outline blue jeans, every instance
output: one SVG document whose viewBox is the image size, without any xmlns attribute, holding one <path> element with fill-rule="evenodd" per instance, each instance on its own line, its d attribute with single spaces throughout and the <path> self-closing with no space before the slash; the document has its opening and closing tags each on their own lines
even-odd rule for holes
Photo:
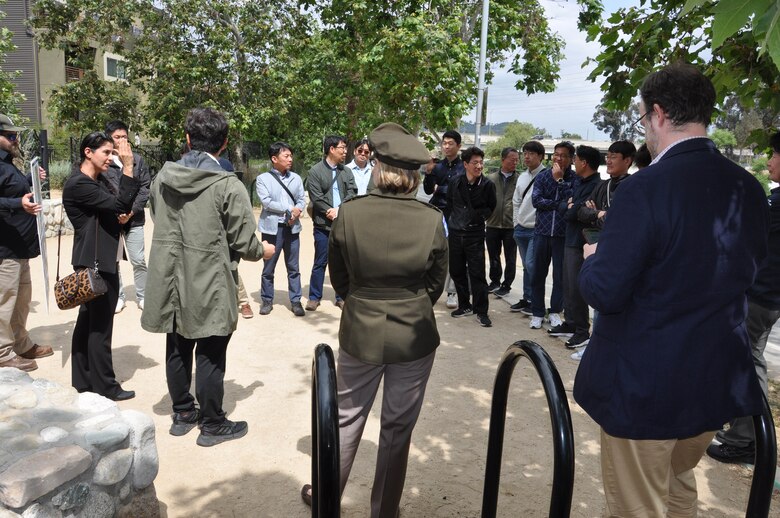
<svg viewBox="0 0 780 518">
<path fill-rule="evenodd" d="M 556 237 L 538 235 L 534 236 L 534 266 L 532 296 L 532 311 L 534 317 L 545 317 L 545 284 L 551 262 L 553 273 L 553 285 L 550 300 L 549 313 L 561 313 L 563 309 L 563 272 L 564 236 Z"/>
<path fill-rule="evenodd" d="M 314 260 L 310 280 L 309 300 L 322 300 L 324 279 L 328 260 L 328 243 L 330 231 L 325 229 L 315 227 L 313 230 L 315 250 Z M 337 294 L 336 301 L 343 300 Z"/>
<path fill-rule="evenodd" d="M 285 264 L 287 272 L 289 298 L 292 303 L 300 302 L 301 296 L 301 286 L 299 266 L 299 252 L 300 242 L 298 233 L 293 233 L 291 228 L 285 225 L 278 225 L 277 235 L 262 233 L 262 239 L 275 246 L 275 254 L 269 259 L 264 261 L 261 283 L 261 299 L 265 302 L 272 302 L 274 297 L 274 276 L 275 268 L 282 251 L 284 251 Z"/>
<path fill-rule="evenodd" d="M 145 262 L 144 231 L 144 226 L 136 226 L 129 229 L 124 235 L 125 243 L 129 259 L 133 267 L 134 279 L 136 298 L 138 302 L 143 301 L 147 274 L 147 266 Z M 126 301 L 121 275 L 117 269 L 119 276 L 119 300 Z"/>
<path fill-rule="evenodd" d="M 514 226 L 514 232 L 513 236 L 519 252 L 524 271 L 523 276 L 523 299 L 530 302 L 532 297 L 532 286 L 534 263 L 535 265 L 533 248 L 534 242 L 534 228 L 526 228 L 519 225 Z"/>
</svg>

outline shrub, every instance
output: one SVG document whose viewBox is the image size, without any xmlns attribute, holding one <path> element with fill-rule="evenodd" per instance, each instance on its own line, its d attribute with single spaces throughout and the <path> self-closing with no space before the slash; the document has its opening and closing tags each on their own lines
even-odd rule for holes
<svg viewBox="0 0 780 518">
<path fill-rule="evenodd" d="M 766 155 L 761 155 L 754 159 L 751 163 L 750 168 L 754 174 L 762 173 L 767 170 L 768 158 Z"/>
<path fill-rule="evenodd" d="M 47 173 L 50 189 L 55 190 L 62 190 L 64 184 L 71 172 L 71 165 L 69 161 L 65 160 L 57 160 L 49 163 L 49 167 Z"/>
</svg>

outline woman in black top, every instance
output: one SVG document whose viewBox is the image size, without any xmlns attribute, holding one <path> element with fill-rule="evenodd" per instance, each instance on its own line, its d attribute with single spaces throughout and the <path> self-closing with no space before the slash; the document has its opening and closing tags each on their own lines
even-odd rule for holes
<svg viewBox="0 0 780 518">
<path fill-rule="evenodd" d="M 132 176 L 133 156 L 128 144 L 124 141 L 116 150 L 110 137 L 100 132 L 94 132 L 83 139 L 80 148 L 81 163 L 79 169 L 71 174 L 63 187 L 63 205 L 75 231 L 72 260 L 73 269 L 96 266 L 108 287 L 107 294 L 81 305 L 72 338 L 72 385 L 80 392 L 95 392 L 113 400 L 125 400 L 134 397 L 134 391 L 124 391 L 115 378 L 112 361 L 111 346 L 114 312 L 118 297 L 118 259 L 122 257 L 123 248 L 120 243 L 120 226 L 127 221 L 140 185 Z M 116 153 L 123 163 L 123 172 L 117 192 L 103 176 Z"/>
</svg>

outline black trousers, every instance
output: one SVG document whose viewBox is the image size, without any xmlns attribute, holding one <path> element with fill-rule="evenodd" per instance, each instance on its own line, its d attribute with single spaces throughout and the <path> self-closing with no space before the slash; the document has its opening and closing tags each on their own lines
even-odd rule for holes
<svg viewBox="0 0 780 518">
<path fill-rule="evenodd" d="M 514 228 L 507 229 L 499 228 L 487 227 L 485 240 L 489 259 L 489 274 L 490 282 L 498 284 L 505 287 L 510 288 L 515 278 L 516 270 L 517 246 L 514 239 Z M 500 259 L 502 247 L 505 259 L 506 268 L 502 271 L 501 259 Z M 502 272 L 504 275 L 504 281 L 501 282 Z"/>
<path fill-rule="evenodd" d="M 114 313 L 118 298 L 119 284 L 118 275 L 101 271 L 100 275 L 105 281 L 108 287 L 106 294 L 80 306 L 72 337 L 71 357 L 72 371 L 72 386 L 79 392 L 90 391 L 112 399 L 122 389 L 116 379 L 113 367 L 111 346 L 113 329 Z"/>
<path fill-rule="evenodd" d="M 575 326 L 577 333 L 589 334 L 590 329 L 589 316 L 589 309 L 587 304 L 581 294 L 579 287 L 578 278 L 581 267 L 584 261 L 582 248 L 564 247 L 564 278 L 563 282 L 564 290 L 564 302 L 565 318 L 566 322 Z"/>
<path fill-rule="evenodd" d="M 459 307 L 463 309 L 472 308 L 474 313 L 481 315 L 486 315 L 488 311 L 488 294 L 485 273 L 485 240 L 483 235 L 471 236 L 462 236 L 450 233 L 449 238 L 449 267 L 450 275 L 455 283 Z M 469 280 L 472 285 L 469 289 Z"/>
<path fill-rule="evenodd" d="M 545 317 L 545 284 L 551 262 L 553 271 L 553 282 L 549 313 L 560 313 L 563 309 L 563 265 L 565 242 L 563 236 L 559 237 L 544 236 L 536 234 L 534 238 L 534 265 L 532 289 L 532 308 L 533 316 L 540 317 Z"/>
<path fill-rule="evenodd" d="M 188 339 L 178 334 L 174 323 L 174 332 L 166 335 L 166 372 L 168 389 L 173 405 L 173 412 L 183 412 L 195 409 L 195 400 L 190 392 L 194 352 L 196 364 L 196 397 L 200 405 L 203 427 L 218 426 L 225 420 L 225 413 L 222 408 L 224 393 L 224 378 L 226 363 L 226 349 L 232 335 L 222 336 L 213 336 L 196 339 Z"/>
</svg>

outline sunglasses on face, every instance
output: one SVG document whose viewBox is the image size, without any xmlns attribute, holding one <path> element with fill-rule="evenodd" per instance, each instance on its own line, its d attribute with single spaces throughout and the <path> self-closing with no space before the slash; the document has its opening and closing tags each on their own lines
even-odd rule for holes
<svg viewBox="0 0 780 518">
<path fill-rule="evenodd" d="M 370 151 L 365 149 L 357 149 L 356 151 L 355 149 L 355 154 L 368 156 L 370 153 Z"/>
<path fill-rule="evenodd" d="M 18 133 L 0 133 L 0 135 L 1 135 L 11 142 L 13 142 L 17 141 L 18 137 Z"/>
</svg>

